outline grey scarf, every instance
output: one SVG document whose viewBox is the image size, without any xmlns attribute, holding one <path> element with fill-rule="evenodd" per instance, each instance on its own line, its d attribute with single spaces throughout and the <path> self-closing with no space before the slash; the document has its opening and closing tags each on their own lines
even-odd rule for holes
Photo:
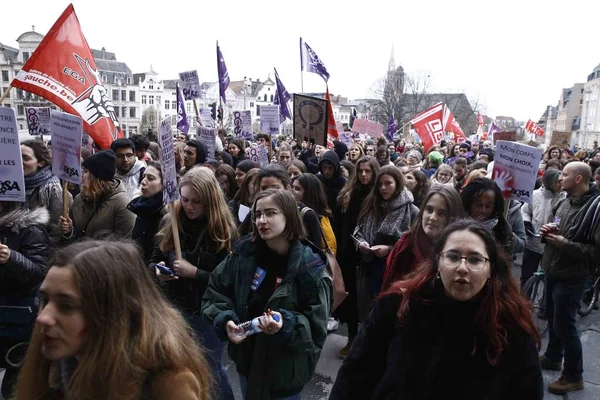
<svg viewBox="0 0 600 400">
<path fill-rule="evenodd" d="M 361 230 L 364 238 L 371 246 L 375 244 L 376 238 L 381 235 L 399 237 L 410 228 L 411 222 L 412 224 L 410 211 L 412 203 L 414 200 L 412 193 L 407 188 L 403 188 L 399 195 L 390 201 L 381 203 L 381 211 L 384 216 L 383 220 L 375 221 L 375 215 L 371 214 L 367 215 L 365 219 Z"/>
</svg>

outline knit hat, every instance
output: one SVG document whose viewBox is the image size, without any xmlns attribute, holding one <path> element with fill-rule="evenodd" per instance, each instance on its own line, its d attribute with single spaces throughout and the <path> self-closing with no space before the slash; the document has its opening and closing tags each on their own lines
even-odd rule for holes
<svg viewBox="0 0 600 400">
<path fill-rule="evenodd" d="M 344 159 L 347 152 L 348 152 L 348 148 L 346 144 L 340 141 L 336 140 L 333 141 L 334 148 L 333 150 L 335 151 L 341 161 L 342 160 Z"/>
<path fill-rule="evenodd" d="M 439 165 L 443 162 L 443 156 L 440 152 L 436 151 L 431 151 L 428 156 L 429 162 L 434 164 Z"/>
<path fill-rule="evenodd" d="M 112 181 L 115 174 L 115 161 L 116 157 L 114 152 L 111 150 L 104 150 L 95 153 L 86 158 L 82 163 L 82 167 L 88 170 L 93 175 L 100 180 L 105 181 Z"/>
</svg>

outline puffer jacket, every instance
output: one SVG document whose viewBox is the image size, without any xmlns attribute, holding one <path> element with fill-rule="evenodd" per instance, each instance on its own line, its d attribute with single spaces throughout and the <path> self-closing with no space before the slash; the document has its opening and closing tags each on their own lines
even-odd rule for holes
<svg viewBox="0 0 600 400">
<path fill-rule="evenodd" d="M 286 275 L 267 303 L 266 308 L 282 313 L 283 327 L 277 334 L 270 336 L 258 333 L 255 337 L 253 350 L 244 352 L 242 345 L 229 344 L 229 355 L 235 362 L 239 373 L 248 379 L 246 400 L 265 400 L 290 396 L 300 392 L 312 377 L 327 335 L 327 323 L 333 301 L 332 281 L 326 269 L 326 259 L 322 252 L 315 247 L 295 241 L 290 246 Z M 256 247 L 249 237 L 244 237 L 236 245 L 232 253 L 215 270 L 211 275 L 202 306 L 203 316 L 213 324 L 221 340 L 227 341 L 226 325 L 229 320 L 238 324 L 249 319 L 247 304 L 250 290 L 257 265 Z M 244 369 L 250 364 L 250 372 Z"/>
<path fill-rule="evenodd" d="M 600 224 L 594 233 L 592 243 L 577 242 L 567 239 L 565 245 L 561 248 L 554 247 L 550 244 L 546 244 L 542 260 L 542 267 L 548 277 L 553 279 L 574 281 L 584 279 L 589 275 L 592 267 L 594 267 L 600 258 Z M 569 196 L 560 202 L 557 207 L 555 212 L 551 213 L 550 220 L 554 220 L 556 216 L 560 217 L 559 231 L 559 235 L 565 236 L 567 232 L 574 224 L 578 211 L 589 201 L 598 194 L 598 189 L 594 187 L 581 196 Z"/>
<path fill-rule="evenodd" d="M 130 238 L 135 221 L 135 215 L 126 209 L 129 202 L 129 198 L 122 182 L 117 179 L 113 179 L 114 188 L 97 201 L 86 201 L 81 194 L 77 194 L 70 211 L 70 217 L 73 222 L 74 228 L 72 235 L 65 239 L 70 240 L 83 237 L 96 238 L 100 238 L 108 236 L 115 236 L 121 238 Z"/>
<path fill-rule="evenodd" d="M 24 209 L 17 209 L 4 214 L 0 214 L 0 240 L 11 249 L 11 254 L 7 263 L 0 266 L 0 296 L 17 297 L 34 297 L 39 286 L 43 280 L 46 272 L 46 265 L 50 252 L 50 244 L 48 235 L 44 226 L 49 222 L 49 212 L 43 207 L 32 210 Z"/>
<path fill-rule="evenodd" d="M 524 223 L 531 223 L 534 233 L 539 235 L 541 226 L 550 222 L 550 216 L 554 208 L 560 199 L 564 198 L 564 192 L 553 192 L 543 187 L 533 191 L 532 200 L 532 204 L 524 203 L 521 208 L 521 213 Z M 527 236 L 526 248 L 534 253 L 542 254 L 544 250 L 544 244 L 541 243 L 541 237 Z"/>
<path fill-rule="evenodd" d="M 146 167 L 146 163 L 136 158 L 136 161 L 132 168 L 125 174 L 120 174 L 117 170 L 115 177 L 121 180 L 128 195 L 130 200 L 139 197 L 141 194 L 141 189 L 140 187 Z"/>
</svg>

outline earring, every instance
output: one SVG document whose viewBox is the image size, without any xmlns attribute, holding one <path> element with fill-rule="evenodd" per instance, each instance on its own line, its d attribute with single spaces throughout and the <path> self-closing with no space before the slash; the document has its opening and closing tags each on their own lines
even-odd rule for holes
<svg viewBox="0 0 600 400">
<path fill-rule="evenodd" d="M 439 271 L 436 275 L 436 279 L 438 280 L 442 279 L 441 278 Z"/>
<path fill-rule="evenodd" d="M 488 278 L 487 283 L 486 281 L 486 286 L 489 286 L 490 284 L 491 278 L 492 277 Z"/>
</svg>

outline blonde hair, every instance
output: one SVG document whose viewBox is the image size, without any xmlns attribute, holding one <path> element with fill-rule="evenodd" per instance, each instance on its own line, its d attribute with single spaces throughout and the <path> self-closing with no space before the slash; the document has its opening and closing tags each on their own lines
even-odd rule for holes
<svg viewBox="0 0 600 400">
<path fill-rule="evenodd" d="M 231 242 L 237 235 L 235 228 L 235 222 L 213 171 L 206 167 L 196 166 L 189 170 L 182 178 L 180 182 L 179 190 L 187 185 L 196 192 L 201 199 L 208 225 L 207 232 L 210 238 L 216 245 L 216 251 L 219 252 L 223 250 L 231 251 Z M 160 245 L 160 249 L 164 254 L 174 249 L 174 243 L 172 227 L 170 223 L 166 223 L 158 234 L 161 239 Z M 177 216 L 181 218 L 182 208 L 179 200 L 172 204 L 174 205 Z M 179 226 L 180 236 L 184 233 L 180 224 Z"/>
<path fill-rule="evenodd" d="M 203 351 L 194 339 L 194 333 L 181 315 L 165 298 L 146 270 L 142 257 L 135 245 L 126 243 L 103 241 L 85 241 L 73 244 L 58 251 L 50 261 L 51 268 L 70 268 L 73 273 L 75 284 L 81 295 L 81 310 L 84 316 L 88 335 L 81 353 L 81 358 L 65 389 L 65 400 L 109 399 L 132 400 L 141 398 L 143 393 L 158 375 L 176 373 L 188 370 L 193 374 L 200 388 L 198 399 L 207 400 L 211 397 L 212 385 L 210 370 Z M 43 356 L 41 327 L 36 325 L 17 384 L 15 400 L 49 399 L 57 388 L 50 387 L 50 374 L 54 375 L 59 362 L 48 360 Z"/>
</svg>

